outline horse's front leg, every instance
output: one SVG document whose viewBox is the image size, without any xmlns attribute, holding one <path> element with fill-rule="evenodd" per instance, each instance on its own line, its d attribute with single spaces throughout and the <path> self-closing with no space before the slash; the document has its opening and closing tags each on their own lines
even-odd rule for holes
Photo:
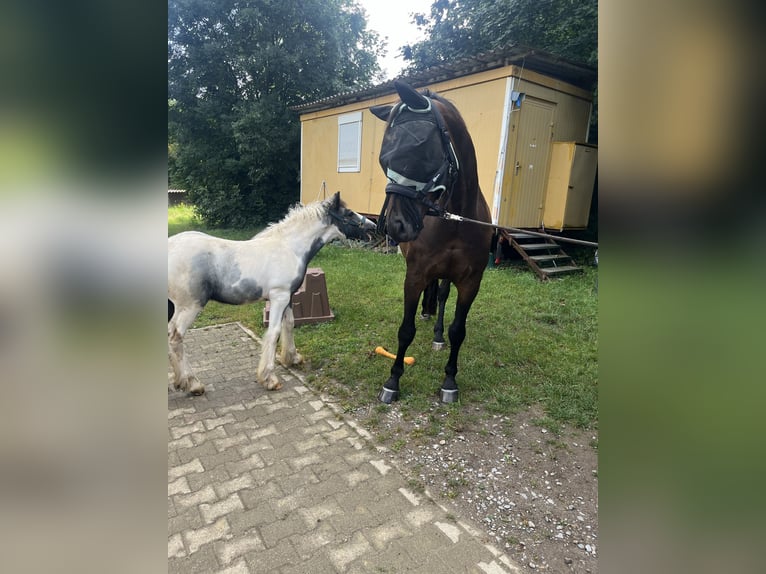
<svg viewBox="0 0 766 574">
<path fill-rule="evenodd" d="M 279 337 L 286 308 L 289 304 L 290 296 L 289 292 L 272 293 L 269 295 L 270 303 L 270 322 L 263 340 L 260 359 L 256 375 L 256 380 L 268 390 L 278 390 L 282 386 L 278 378 L 274 372 L 274 365 L 277 341 Z"/>
<path fill-rule="evenodd" d="M 466 335 L 466 320 L 472 304 L 478 292 L 478 282 L 476 288 L 471 289 L 467 292 L 461 292 L 459 288 L 454 320 L 450 325 L 448 332 L 450 343 L 450 354 L 445 369 L 445 377 L 440 390 L 440 400 L 444 403 L 452 403 L 458 401 L 458 386 L 456 382 L 458 355 Z"/>
<path fill-rule="evenodd" d="M 288 304 L 285 310 L 282 322 L 280 340 L 280 360 L 281 364 L 287 367 L 303 363 L 303 357 L 297 352 L 294 341 L 294 316 L 291 304 Z"/>
<path fill-rule="evenodd" d="M 397 354 L 390 372 L 390 376 L 379 393 L 378 398 L 381 402 L 388 404 L 399 399 L 399 380 L 404 371 L 404 358 L 407 350 L 414 339 L 416 333 L 415 318 L 416 313 L 421 290 L 405 288 L 405 295 L 404 316 L 398 332 L 398 347 Z"/>
</svg>

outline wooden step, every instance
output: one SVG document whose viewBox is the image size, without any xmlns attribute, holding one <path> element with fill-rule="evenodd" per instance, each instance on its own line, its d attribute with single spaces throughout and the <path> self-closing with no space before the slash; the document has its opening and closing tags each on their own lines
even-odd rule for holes
<svg viewBox="0 0 766 574">
<path fill-rule="evenodd" d="M 515 239 L 538 239 L 539 237 L 534 235 L 523 233 L 511 233 L 510 236 Z"/>
<path fill-rule="evenodd" d="M 536 244 L 519 244 L 519 247 L 526 251 L 530 250 L 553 249 L 561 249 L 560 246 L 554 243 L 538 243 Z"/>
<path fill-rule="evenodd" d="M 562 274 L 571 273 L 575 272 L 582 271 L 582 268 L 577 266 L 561 266 L 559 267 L 541 267 L 540 270 L 547 275 L 556 274 Z"/>
<path fill-rule="evenodd" d="M 563 254 L 553 254 L 551 255 L 541 255 L 529 256 L 529 259 L 539 262 L 553 261 L 565 259 L 567 260 L 571 260 L 570 256 Z"/>
</svg>

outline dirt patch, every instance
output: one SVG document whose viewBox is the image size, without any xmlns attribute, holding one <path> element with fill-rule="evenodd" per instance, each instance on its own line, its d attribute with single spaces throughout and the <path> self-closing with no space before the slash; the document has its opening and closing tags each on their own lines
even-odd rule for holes
<svg viewBox="0 0 766 574">
<path fill-rule="evenodd" d="M 597 573 L 598 501 L 597 432 L 563 428 L 556 434 L 534 423 L 543 417 L 541 411 L 534 409 L 503 416 L 477 412 L 461 417 L 459 425 L 450 424 L 449 414 L 435 405 L 431 411 L 413 416 L 403 416 L 401 406 L 396 404 L 386 409 L 372 408 L 350 413 L 369 428 L 378 441 L 388 447 L 390 459 L 407 473 L 413 488 L 427 489 L 436 500 L 454 505 L 459 515 L 479 525 L 493 538 L 493 543 L 527 571 L 559 573 Z"/>
</svg>

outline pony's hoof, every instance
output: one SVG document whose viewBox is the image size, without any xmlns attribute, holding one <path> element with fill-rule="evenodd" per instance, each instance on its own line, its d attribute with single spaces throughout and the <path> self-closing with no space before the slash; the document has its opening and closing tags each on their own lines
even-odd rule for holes
<svg viewBox="0 0 766 574">
<path fill-rule="evenodd" d="M 285 357 L 280 357 L 279 361 L 282 366 L 289 368 L 289 367 L 298 366 L 302 365 L 304 362 L 304 358 L 300 354 L 296 353 L 296 354 L 289 358 Z"/>
<path fill-rule="evenodd" d="M 265 388 L 269 391 L 274 391 L 282 389 L 282 384 L 276 376 L 273 376 L 266 381 Z"/>
<path fill-rule="evenodd" d="M 444 349 L 446 344 L 443 340 L 442 342 L 433 341 L 432 344 L 432 350 L 437 351 L 439 351 Z"/>
<path fill-rule="evenodd" d="M 190 394 L 194 395 L 195 396 L 199 396 L 205 393 L 205 386 L 200 383 L 196 384 L 198 385 L 193 385 L 189 390 Z"/>
<path fill-rule="evenodd" d="M 383 387 L 378 396 L 379 401 L 386 404 L 390 404 L 393 402 L 398 400 L 399 396 L 399 390 L 391 390 Z"/>
<path fill-rule="evenodd" d="M 459 394 L 458 389 L 450 389 L 452 390 L 442 388 L 440 391 L 440 398 L 441 402 L 446 404 L 453 403 L 458 401 Z"/>
<path fill-rule="evenodd" d="M 430 320 L 431 316 L 430 314 L 426 313 L 421 313 L 419 317 L 420 317 L 421 320 Z"/>
</svg>

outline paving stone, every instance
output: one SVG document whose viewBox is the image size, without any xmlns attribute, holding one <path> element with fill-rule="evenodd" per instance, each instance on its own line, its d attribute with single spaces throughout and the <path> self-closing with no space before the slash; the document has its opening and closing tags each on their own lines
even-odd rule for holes
<svg viewBox="0 0 766 574">
<path fill-rule="evenodd" d="M 217 451 L 220 452 L 233 447 L 249 443 L 250 441 L 249 437 L 243 433 L 239 433 L 220 439 L 215 439 L 213 443 Z"/>
<path fill-rule="evenodd" d="M 171 535 L 202 527 L 205 524 L 196 506 L 191 508 L 183 510 L 173 517 L 168 519 L 168 535 Z"/>
<path fill-rule="evenodd" d="M 284 567 L 280 570 L 280 574 L 337 574 L 337 570 L 326 555 L 320 554 L 313 556 L 297 565 Z"/>
<path fill-rule="evenodd" d="M 261 526 L 259 530 L 265 543 L 268 548 L 273 548 L 281 540 L 297 534 L 304 534 L 309 528 L 301 517 L 296 513 L 287 514 L 284 519 L 279 519 L 271 523 Z"/>
<path fill-rule="evenodd" d="M 210 523 L 223 516 L 237 510 L 244 510 L 244 507 L 236 492 L 227 498 L 216 503 L 206 504 L 200 504 L 199 509 L 204 521 Z"/>
<path fill-rule="evenodd" d="M 174 558 L 169 558 L 167 562 L 167 570 L 168 574 L 207 574 L 218 571 L 220 567 L 211 547 L 205 547 L 193 554 L 182 557 Z"/>
<path fill-rule="evenodd" d="M 206 463 L 206 457 L 217 454 L 218 452 L 213 443 L 208 441 L 206 441 L 196 446 L 192 441 L 192 446 L 188 448 L 178 448 L 176 451 L 182 464 L 195 459 L 199 459 L 205 467 Z"/>
<path fill-rule="evenodd" d="M 230 494 L 236 492 L 250 488 L 254 486 L 255 482 L 252 475 L 246 473 L 228 480 L 223 481 L 213 485 L 216 492 L 220 498 L 224 498 Z"/>
<path fill-rule="evenodd" d="M 200 547 L 211 542 L 225 538 L 230 532 L 230 528 L 226 518 L 221 518 L 214 523 L 195 530 L 186 530 L 182 535 L 190 554 L 197 552 Z"/>
<path fill-rule="evenodd" d="M 261 345 L 236 323 L 188 331 L 185 343 L 191 365 L 206 386 L 207 394 L 197 397 L 168 389 L 168 571 L 173 574 L 206 573 L 344 574 L 388 572 L 506 574 L 515 570 L 511 561 L 498 550 L 486 547 L 482 531 L 464 521 L 447 518 L 451 511 L 435 504 L 426 493 L 412 491 L 399 470 L 375 447 L 368 433 L 303 384 L 300 374 L 277 366 L 276 372 L 283 382 L 282 390 L 270 393 L 254 382 Z"/>
<path fill-rule="evenodd" d="M 238 535 L 250 532 L 258 527 L 272 522 L 277 519 L 276 515 L 268 504 L 269 503 L 265 503 L 252 509 L 241 511 L 234 511 L 227 515 L 228 520 L 233 534 Z"/>
<path fill-rule="evenodd" d="M 301 561 L 299 556 L 292 546 L 289 540 L 284 540 L 281 544 L 273 548 L 268 548 L 264 550 L 259 550 L 247 553 L 245 558 L 252 573 L 269 573 L 278 571 L 286 566 L 294 566 L 300 563 Z"/>
<path fill-rule="evenodd" d="M 336 543 L 338 539 L 337 533 L 333 530 L 332 526 L 325 521 L 316 524 L 314 528 L 303 534 L 291 536 L 290 540 L 301 558 L 305 560 L 315 555 L 318 550 L 328 545 Z"/>
<path fill-rule="evenodd" d="M 331 561 L 338 571 L 345 572 L 351 562 L 357 560 L 363 555 L 372 550 L 372 546 L 364 537 L 361 532 L 355 532 L 350 541 L 344 544 L 338 545 L 336 547 L 328 549 L 328 555 Z"/>
<path fill-rule="evenodd" d="M 236 538 L 230 541 L 220 541 L 214 543 L 214 550 L 221 564 L 228 565 L 233 561 L 252 551 L 265 549 L 265 546 L 260 536 L 253 530 L 244 535 Z M 246 565 L 243 559 L 241 563 Z"/>
<path fill-rule="evenodd" d="M 195 491 L 200 489 L 207 485 L 214 486 L 222 482 L 229 480 L 230 476 L 224 465 L 220 465 L 210 469 L 205 472 L 196 474 L 190 474 L 185 477 L 192 491 Z"/>
<path fill-rule="evenodd" d="M 184 464 L 180 464 L 174 465 L 168 469 L 168 474 L 169 480 L 174 480 L 182 476 L 192 473 L 200 473 L 204 471 L 204 468 L 199 460 L 195 459 Z"/>
<path fill-rule="evenodd" d="M 181 508 L 195 506 L 205 503 L 209 503 L 217 500 L 217 496 L 211 485 L 207 485 L 198 491 L 187 494 L 176 495 L 173 500 L 177 508 Z"/>
<path fill-rule="evenodd" d="M 251 571 L 247 565 L 246 561 L 243 559 L 233 565 L 223 569 L 216 572 L 216 574 L 250 574 Z"/>
</svg>

